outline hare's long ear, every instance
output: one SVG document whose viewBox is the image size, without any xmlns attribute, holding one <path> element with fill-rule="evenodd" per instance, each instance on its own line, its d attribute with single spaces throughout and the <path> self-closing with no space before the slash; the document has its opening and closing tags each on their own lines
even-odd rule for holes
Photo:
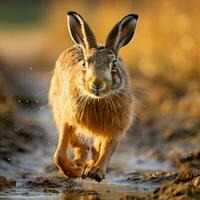
<svg viewBox="0 0 200 200">
<path fill-rule="evenodd" d="M 73 41 L 78 45 L 85 50 L 88 50 L 97 46 L 96 40 L 94 35 L 89 26 L 83 19 L 80 15 L 75 12 L 68 12 L 67 16 L 68 18 L 68 27 L 70 35 Z"/>
<path fill-rule="evenodd" d="M 124 18 L 115 25 L 109 34 L 106 41 L 106 47 L 110 48 L 111 49 L 117 54 L 119 51 L 119 49 L 129 43 L 133 36 L 136 28 L 137 18 L 138 20 L 138 15 L 132 14 L 125 16 Z"/>
</svg>

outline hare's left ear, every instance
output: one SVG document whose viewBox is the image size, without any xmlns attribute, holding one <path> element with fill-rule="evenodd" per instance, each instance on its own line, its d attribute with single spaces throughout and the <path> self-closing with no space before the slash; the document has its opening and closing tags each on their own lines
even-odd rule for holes
<svg viewBox="0 0 200 200">
<path fill-rule="evenodd" d="M 124 18 L 115 25 L 109 34 L 106 41 L 106 47 L 111 48 L 109 49 L 113 50 L 117 55 L 120 49 L 120 48 L 128 44 L 132 38 L 135 32 L 138 15 L 132 14 L 125 16 Z"/>
<path fill-rule="evenodd" d="M 94 35 L 92 31 L 89 26 L 78 13 L 72 11 L 67 13 L 68 21 L 68 29 L 71 37 L 74 42 L 78 45 L 84 50 L 88 50 L 97 46 L 96 40 Z"/>
</svg>

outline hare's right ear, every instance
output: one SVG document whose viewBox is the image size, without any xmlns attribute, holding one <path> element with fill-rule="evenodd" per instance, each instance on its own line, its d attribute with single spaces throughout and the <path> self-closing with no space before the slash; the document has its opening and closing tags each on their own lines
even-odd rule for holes
<svg viewBox="0 0 200 200">
<path fill-rule="evenodd" d="M 83 19 L 80 15 L 75 12 L 68 12 L 67 16 L 68 18 L 68 29 L 71 37 L 73 41 L 83 49 L 86 50 L 88 50 L 92 48 L 95 48 L 97 45 L 95 37 L 89 26 Z"/>
<path fill-rule="evenodd" d="M 126 16 L 120 21 L 115 25 L 109 34 L 106 41 L 106 47 L 111 48 L 109 49 L 113 50 L 117 55 L 120 49 L 120 48 L 128 44 L 132 38 L 135 32 L 138 15 L 132 14 L 130 14 Z"/>
</svg>

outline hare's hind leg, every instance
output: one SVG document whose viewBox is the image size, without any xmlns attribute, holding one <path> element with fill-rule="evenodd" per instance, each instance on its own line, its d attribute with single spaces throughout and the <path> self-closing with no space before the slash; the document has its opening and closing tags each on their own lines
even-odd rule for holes
<svg viewBox="0 0 200 200">
<path fill-rule="evenodd" d="M 56 151 L 54 155 L 54 162 L 61 172 L 65 175 L 72 178 L 80 177 L 82 171 L 81 167 L 70 161 L 67 155 L 67 151 L 68 145 L 70 141 L 71 137 L 73 137 L 74 132 L 74 128 L 65 124 L 64 124 L 60 127 L 59 140 L 58 145 Z"/>
<path fill-rule="evenodd" d="M 101 142 L 100 150 L 98 159 L 95 163 L 85 170 L 84 175 L 84 177 L 88 177 L 89 178 L 94 179 L 99 182 L 106 177 L 105 176 L 105 175 L 107 168 L 108 165 L 112 155 L 116 148 L 117 144 L 117 140 L 115 139 L 103 139 Z"/>
<path fill-rule="evenodd" d="M 84 166 L 86 161 L 89 149 L 89 146 L 82 141 L 75 133 L 74 135 L 70 141 L 70 144 L 73 149 L 74 147 L 74 158 L 73 162 L 79 166 L 82 167 Z"/>
</svg>

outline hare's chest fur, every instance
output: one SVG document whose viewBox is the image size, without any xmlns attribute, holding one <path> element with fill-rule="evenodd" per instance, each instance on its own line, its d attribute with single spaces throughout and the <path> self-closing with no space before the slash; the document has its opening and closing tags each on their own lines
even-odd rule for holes
<svg viewBox="0 0 200 200">
<path fill-rule="evenodd" d="M 103 98 L 98 100 L 99 99 L 91 99 L 86 97 L 81 103 L 79 99 L 76 99 L 76 102 L 73 109 L 73 117 L 75 120 L 73 125 L 77 127 L 82 133 L 91 136 L 115 136 L 117 137 L 121 135 L 126 131 L 130 124 L 132 112 L 131 114 L 131 103 L 130 101 L 118 102 L 114 102 L 117 101 L 117 97 L 113 98 L 114 97 L 109 97 L 110 99 Z M 73 105 L 72 103 L 71 101 L 71 105 Z"/>
</svg>

